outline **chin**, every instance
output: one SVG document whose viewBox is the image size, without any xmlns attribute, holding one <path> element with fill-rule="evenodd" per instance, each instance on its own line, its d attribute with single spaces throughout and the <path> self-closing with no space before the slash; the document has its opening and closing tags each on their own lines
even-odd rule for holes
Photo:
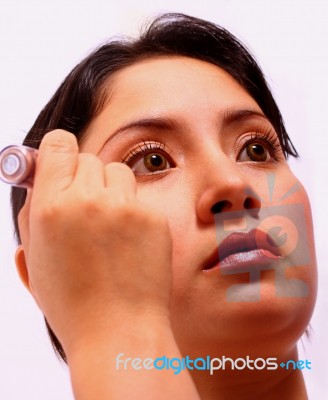
<svg viewBox="0 0 328 400">
<path fill-rule="evenodd" d="M 257 301 L 249 301 L 253 296 L 250 289 L 251 285 L 247 285 L 247 290 L 239 294 L 244 301 L 236 302 L 215 302 L 210 302 L 204 307 L 199 307 L 197 313 L 193 309 L 177 318 L 174 327 L 177 340 L 184 354 L 194 354 L 194 356 L 210 355 L 214 356 L 227 355 L 238 357 L 243 355 L 266 356 L 276 356 L 295 349 L 297 342 L 307 329 L 313 310 L 316 296 L 312 294 L 304 298 L 295 298 L 277 297 L 274 285 L 269 282 L 261 283 L 261 298 Z"/>
</svg>

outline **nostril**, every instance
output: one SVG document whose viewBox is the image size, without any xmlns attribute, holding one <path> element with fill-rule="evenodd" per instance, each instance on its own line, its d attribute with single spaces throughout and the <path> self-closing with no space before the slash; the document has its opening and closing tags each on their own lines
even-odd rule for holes
<svg viewBox="0 0 328 400">
<path fill-rule="evenodd" d="M 227 200 L 223 200 L 225 201 L 220 201 L 214 204 L 211 208 L 211 213 L 213 214 L 217 214 L 222 212 L 227 211 L 232 208 L 232 203 Z M 247 197 L 244 202 L 243 205 L 243 210 L 255 210 L 259 208 L 260 208 L 260 203 L 259 205 L 257 199 L 251 197 Z"/>
<path fill-rule="evenodd" d="M 221 201 L 214 204 L 211 208 L 211 212 L 212 214 L 216 214 L 228 209 L 231 208 L 232 205 L 231 202 L 224 200 L 226 201 Z"/>
<path fill-rule="evenodd" d="M 250 209 L 254 208 L 254 204 L 252 203 L 254 203 L 251 198 L 246 198 L 244 202 L 244 208 L 246 209 Z"/>
<path fill-rule="evenodd" d="M 244 208 L 248 210 L 257 209 L 255 208 L 260 208 L 260 205 L 258 199 L 250 197 L 247 197 L 244 202 Z"/>
</svg>

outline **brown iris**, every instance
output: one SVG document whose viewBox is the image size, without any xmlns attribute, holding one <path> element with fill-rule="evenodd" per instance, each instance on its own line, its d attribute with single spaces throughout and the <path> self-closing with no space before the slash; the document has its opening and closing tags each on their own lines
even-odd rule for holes
<svg viewBox="0 0 328 400">
<path fill-rule="evenodd" d="M 267 159 L 268 152 L 267 150 L 264 146 L 258 143 L 252 143 L 247 145 L 246 150 L 247 154 L 250 159 L 250 160 L 259 162 L 268 160 Z"/>
<path fill-rule="evenodd" d="M 159 171 L 161 171 L 167 168 L 167 160 L 159 153 L 150 153 L 145 156 L 144 157 L 144 164 L 147 169 L 152 172 Z"/>
</svg>

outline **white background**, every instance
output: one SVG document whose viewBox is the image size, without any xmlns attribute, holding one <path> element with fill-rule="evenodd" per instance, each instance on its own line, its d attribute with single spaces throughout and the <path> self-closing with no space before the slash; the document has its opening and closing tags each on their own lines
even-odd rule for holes
<svg viewBox="0 0 328 400">
<path fill-rule="evenodd" d="M 328 138 L 327 129 L 328 55 L 328 2 L 316 0 L 277 0 L 273 1 L 255 0 L 211 0 L 193 1 L 127 0 L 113 1 L 59 0 L 53 1 L 31 0 L 0 0 L 0 148 L 11 143 L 21 142 L 41 109 L 73 66 L 95 46 L 117 33 L 135 34 L 146 19 L 154 14 L 165 11 L 179 11 L 210 20 L 227 28 L 239 37 L 253 52 L 263 68 L 284 117 L 288 131 L 301 156 L 300 160 L 291 162 L 292 167 L 308 190 L 313 209 L 320 280 L 318 302 L 312 322 L 313 331 L 311 341 L 304 340 L 305 353 L 300 345 L 301 357 L 309 359 L 314 369 L 304 374 L 311 399 L 319 400 L 328 398 L 326 357 L 328 359 L 328 346 L 326 342 L 328 331 L 326 312 L 328 304 L 327 296 L 328 280 L 326 264 L 328 249 L 325 239 L 325 227 L 328 223 L 327 202 Z M 46 334 L 43 319 L 26 290 L 19 282 L 13 260 L 15 245 L 12 232 L 9 203 L 9 189 L 4 183 L 0 185 L 0 399 L 63 400 L 72 399 L 67 370 L 54 356 Z"/>
</svg>

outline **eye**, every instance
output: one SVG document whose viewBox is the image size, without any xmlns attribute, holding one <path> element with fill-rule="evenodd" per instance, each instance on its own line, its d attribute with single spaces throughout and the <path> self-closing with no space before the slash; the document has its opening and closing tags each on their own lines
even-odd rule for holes
<svg viewBox="0 0 328 400">
<path fill-rule="evenodd" d="M 154 153 L 149 153 L 141 156 L 139 160 L 135 161 L 131 166 L 131 168 L 136 175 L 140 175 L 145 174 L 150 172 L 154 173 L 155 172 L 160 172 L 170 168 L 170 164 L 164 155 L 156 152 L 152 152 Z"/>
<path fill-rule="evenodd" d="M 247 161 L 264 162 L 270 160 L 271 156 L 268 150 L 263 144 L 259 143 L 248 143 L 241 152 L 238 158 L 238 161 Z"/>
<path fill-rule="evenodd" d="M 159 143 L 151 142 L 147 141 L 142 144 L 138 145 L 137 149 L 132 150 L 125 160 L 121 160 L 128 165 L 136 175 L 146 175 L 160 173 L 170 169 L 174 167 L 173 162 L 170 157 L 165 150 L 165 146 L 163 143 Z"/>
<path fill-rule="evenodd" d="M 251 134 L 251 138 L 241 140 L 245 143 L 243 144 L 238 144 L 241 148 L 237 160 L 239 162 L 246 162 L 248 161 L 261 163 L 270 162 L 278 162 L 284 158 L 282 149 L 279 138 L 274 131 L 269 130 L 269 131 L 261 133 L 260 131 Z"/>
</svg>

